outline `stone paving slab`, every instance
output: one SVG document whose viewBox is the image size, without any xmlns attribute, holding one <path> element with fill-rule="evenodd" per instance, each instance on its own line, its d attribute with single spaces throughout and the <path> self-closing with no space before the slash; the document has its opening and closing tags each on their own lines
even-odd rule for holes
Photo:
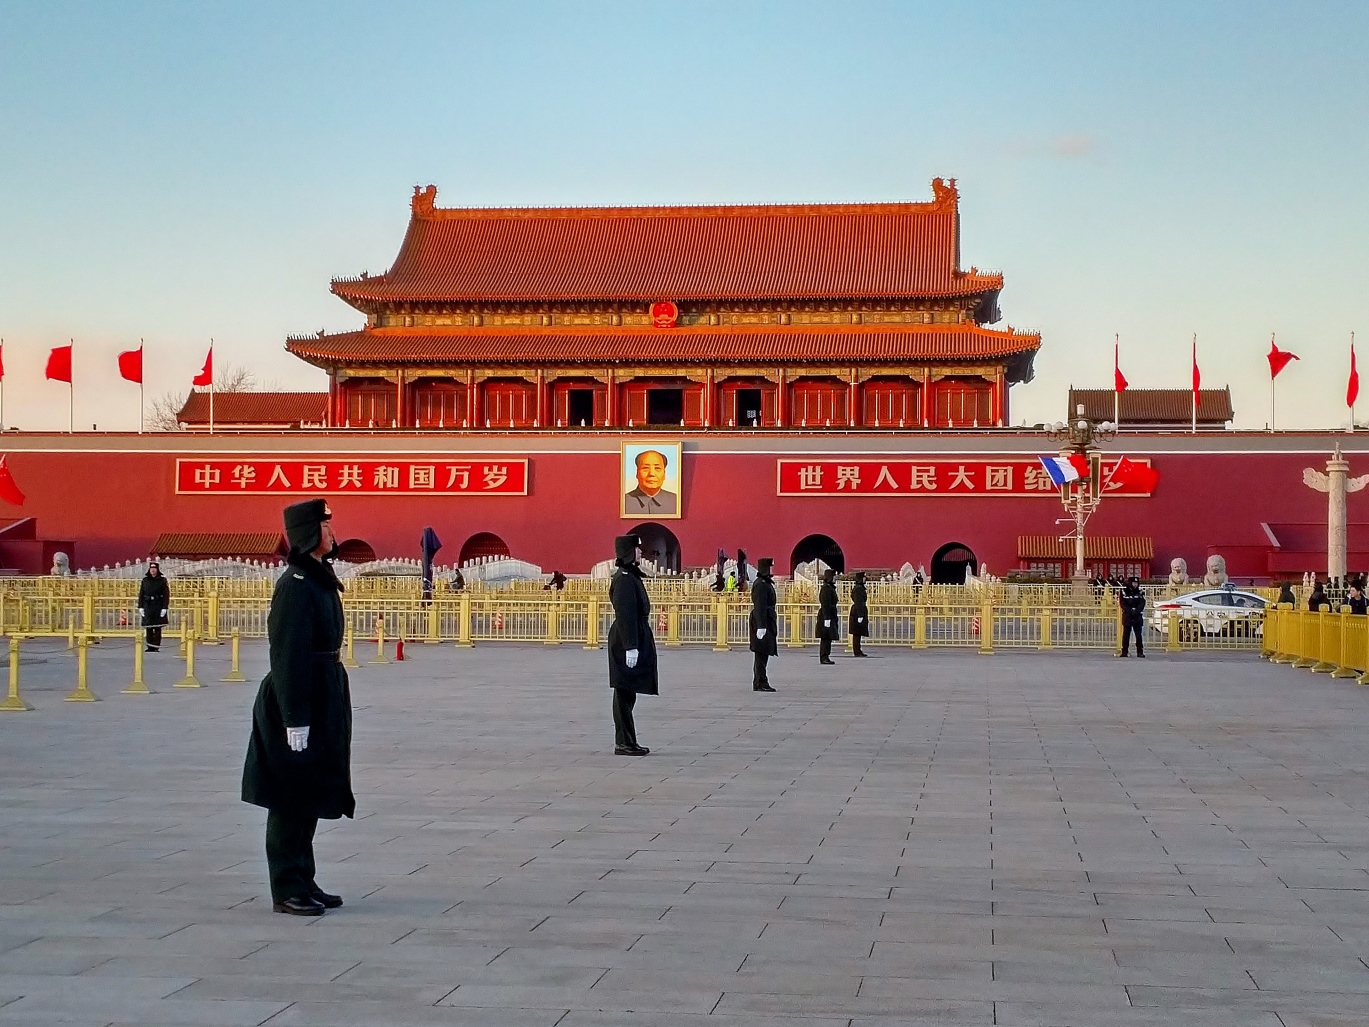
<svg viewBox="0 0 1369 1027">
<path fill-rule="evenodd" d="M 410 647 L 410 661 L 354 671 L 358 819 L 320 825 L 320 883 L 345 895 L 348 905 L 316 921 L 273 915 L 266 895 L 261 812 L 236 801 L 254 686 L 221 684 L 227 650 L 200 650 L 201 690 L 173 689 L 184 668 L 171 651 L 147 659 L 151 697 L 121 696 L 133 665 L 128 643 L 104 643 L 90 652 L 95 705 L 62 702 L 75 681 L 74 659 L 57 642 L 26 644 L 22 681 L 35 713 L 0 715 L 0 1023 L 593 1027 L 885 1027 L 912 1025 L 1333 1027 L 1369 1021 L 1369 690 L 1230 653 L 1116 662 L 1100 654 L 893 651 L 823 669 L 812 653 L 784 653 L 773 663 L 774 696 L 751 693 L 747 653 L 662 652 L 664 696 L 637 704 L 646 759 L 613 757 L 603 654 L 568 647 Z M 263 673 L 264 646 L 243 646 L 249 679 Z"/>
</svg>

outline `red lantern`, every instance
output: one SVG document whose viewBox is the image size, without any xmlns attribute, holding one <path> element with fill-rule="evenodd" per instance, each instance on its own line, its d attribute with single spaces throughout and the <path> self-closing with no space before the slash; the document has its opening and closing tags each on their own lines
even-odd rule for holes
<svg viewBox="0 0 1369 1027">
<path fill-rule="evenodd" d="M 659 301 L 651 305 L 650 314 L 654 326 L 658 328 L 674 328 L 677 324 L 679 311 L 677 305 L 671 301 Z"/>
</svg>

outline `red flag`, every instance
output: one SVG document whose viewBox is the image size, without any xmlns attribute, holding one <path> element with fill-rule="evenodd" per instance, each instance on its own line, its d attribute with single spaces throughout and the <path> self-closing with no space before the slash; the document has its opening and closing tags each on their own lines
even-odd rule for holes
<svg viewBox="0 0 1369 1027">
<path fill-rule="evenodd" d="M 1128 382 L 1120 370 L 1119 361 L 1119 345 L 1115 342 L 1114 353 L 1114 391 L 1118 393 L 1125 391 L 1128 387 Z"/>
<path fill-rule="evenodd" d="M 1350 371 L 1347 389 L 1346 405 L 1353 408 L 1357 400 L 1359 389 L 1359 378 L 1356 365 L 1354 345 L 1352 340 L 1350 354 Z"/>
<path fill-rule="evenodd" d="M 213 350 L 211 345 L 202 370 L 199 375 L 193 379 L 192 385 L 198 387 L 212 387 L 213 379 Z"/>
<path fill-rule="evenodd" d="M 0 457 L 0 500 L 15 506 L 23 506 L 26 498 L 18 487 L 7 466 L 7 455 Z"/>
<path fill-rule="evenodd" d="M 118 366 L 121 377 L 131 382 L 142 384 L 143 380 L 143 349 L 141 345 L 138 349 L 122 352 L 118 356 Z"/>
<path fill-rule="evenodd" d="M 70 384 L 72 380 L 72 352 L 73 348 L 70 344 L 66 346 L 52 348 L 46 366 L 46 379 L 60 381 Z"/>
<path fill-rule="evenodd" d="M 0 381 L 4 380 L 3 379 L 3 340 L 0 340 Z"/>
<path fill-rule="evenodd" d="M 1109 478 L 1109 483 L 1120 486 L 1133 486 L 1140 491 L 1152 493 L 1159 479 L 1159 472 L 1148 464 L 1138 463 L 1123 456 L 1115 467 Z"/>
<path fill-rule="evenodd" d="M 1196 336 L 1192 345 L 1192 387 L 1193 399 L 1195 406 L 1199 404 L 1199 396 L 1201 385 L 1201 377 L 1199 368 L 1196 358 Z"/>
<path fill-rule="evenodd" d="M 1278 348 L 1272 336 L 1271 339 L 1271 349 L 1267 355 L 1272 381 L 1291 361 L 1300 359 L 1297 354 L 1287 351 L 1283 351 Z"/>
</svg>

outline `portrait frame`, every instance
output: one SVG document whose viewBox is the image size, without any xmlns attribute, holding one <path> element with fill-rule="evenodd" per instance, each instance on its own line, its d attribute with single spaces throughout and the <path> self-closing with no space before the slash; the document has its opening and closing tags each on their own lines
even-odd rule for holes
<svg viewBox="0 0 1369 1027">
<path fill-rule="evenodd" d="M 681 440 L 646 439 L 621 442 L 619 479 L 620 518 L 641 521 L 678 519 L 682 518 L 682 456 L 683 444 Z M 668 495 L 673 502 L 665 502 L 659 498 L 655 504 L 642 490 L 638 475 L 638 457 L 651 451 L 665 459 L 663 481 L 658 494 Z"/>
</svg>

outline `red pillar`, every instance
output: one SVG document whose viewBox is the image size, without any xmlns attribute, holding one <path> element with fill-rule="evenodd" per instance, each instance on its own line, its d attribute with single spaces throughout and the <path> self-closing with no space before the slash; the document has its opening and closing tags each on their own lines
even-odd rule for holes
<svg viewBox="0 0 1369 1027">
<path fill-rule="evenodd" d="M 611 367 L 608 371 L 607 396 L 607 416 L 606 425 L 611 428 L 618 425 L 618 391 L 615 372 Z"/>
<path fill-rule="evenodd" d="M 856 427 L 858 424 L 857 403 L 859 388 L 856 369 L 852 369 L 851 373 L 848 400 L 848 423 L 850 427 Z"/>
</svg>

